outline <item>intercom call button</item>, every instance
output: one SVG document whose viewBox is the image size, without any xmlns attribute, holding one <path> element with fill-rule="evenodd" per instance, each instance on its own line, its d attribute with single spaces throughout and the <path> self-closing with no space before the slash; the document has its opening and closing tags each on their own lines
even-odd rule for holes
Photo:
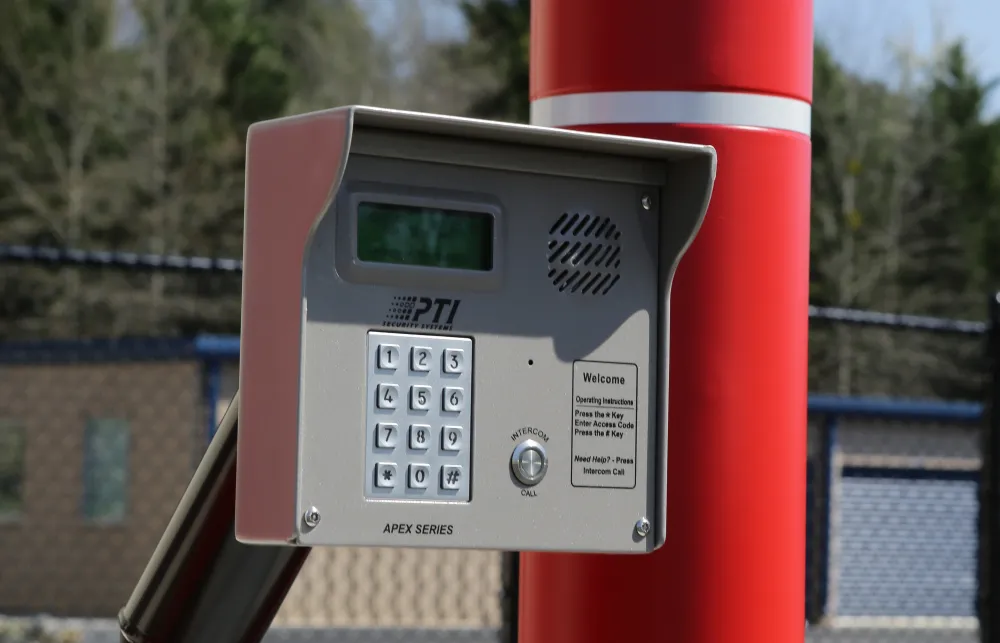
<svg viewBox="0 0 1000 643">
<path fill-rule="evenodd" d="M 539 483 L 547 471 L 547 459 L 544 447 L 539 443 L 531 439 L 527 439 L 518 444 L 513 451 L 511 459 L 511 468 L 514 475 L 523 485 L 532 486 Z"/>
</svg>

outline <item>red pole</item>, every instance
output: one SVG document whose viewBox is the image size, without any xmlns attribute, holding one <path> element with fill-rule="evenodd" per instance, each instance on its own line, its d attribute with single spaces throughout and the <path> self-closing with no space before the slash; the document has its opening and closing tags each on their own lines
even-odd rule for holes
<svg viewBox="0 0 1000 643">
<path fill-rule="evenodd" d="M 707 219 L 676 274 L 672 297 L 667 538 L 663 548 L 650 556 L 527 554 L 521 557 L 520 643 L 607 643 L 611 641 L 667 641 L 673 643 L 801 643 L 804 632 L 806 423 L 810 157 L 809 129 L 812 74 L 812 0 L 533 0 L 531 27 L 531 95 L 533 124 L 714 145 L 719 153 L 718 175 Z"/>
</svg>

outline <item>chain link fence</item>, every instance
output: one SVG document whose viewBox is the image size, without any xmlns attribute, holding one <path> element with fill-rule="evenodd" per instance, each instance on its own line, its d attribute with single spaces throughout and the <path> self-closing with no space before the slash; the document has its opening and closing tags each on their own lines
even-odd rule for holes
<svg viewBox="0 0 1000 643">
<path fill-rule="evenodd" d="M 976 607 L 979 505 L 978 479 L 981 462 L 979 440 L 981 408 L 978 404 L 876 400 L 815 395 L 810 398 L 807 525 L 807 611 L 812 639 L 863 641 L 904 640 L 979 641 Z"/>
<path fill-rule="evenodd" d="M 32 309 L 31 324 L 21 324 L 7 302 L 0 315 L 0 543 L 0 640 L 45 640 L 44 635 L 90 641 L 117 641 L 115 618 L 145 566 L 237 386 L 238 342 L 238 262 L 0 247 L 0 280 L 6 292 L 24 292 L 25 281 L 45 285 L 45 293 L 59 293 L 76 283 L 71 273 L 96 272 L 70 314 L 87 319 L 92 310 L 106 310 L 102 299 L 145 303 L 156 274 L 169 274 L 174 281 L 158 291 L 163 311 L 184 310 L 183 324 L 173 323 L 170 336 L 135 336 L 157 325 L 141 315 L 111 314 L 108 325 L 82 324 L 80 333 L 48 331 L 37 322 L 66 308 L 62 294 Z M 808 421 L 805 639 L 810 641 L 933 642 L 981 641 L 978 619 L 983 408 L 974 394 L 983 384 L 982 350 L 987 324 L 879 314 L 832 308 L 812 308 L 814 346 Z M 478 551 L 345 548 L 313 551 L 279 611 L 268 641 L 513 641 L 516 617 L 517 556 Z M 845 347 L 868 357 L 850 365 L 851 388 L 838 392 L 845 373 L 832 357 Z M 905 373 L 887 381 L 873 379 L 874 364 Z M 214 300 L 201 320 L 199 301 Z"/>
<path fill-rule="evenodd" d="M 114 618 L 128 597 L 194 472 L 209 439 L 209 427 L 221 414 L 236 384 L 236 360 L 204 349 L 198 340 L 77 341 L 9 342 L 0 348 L 0 611 L 14 615 L 48 614 L 53 616 L 98 619 Z M 351 639 L 318 636 L 326 630 L 394 631 L 398 629 L 428 631 L 420 640 L 479 640 L 480 631 L 498 632 L 501 625 L 501 553 L 473 551 L 343 548 L 313 550 L 277 616 L 273 627 L 313 633 L 320 640 L 359 640 L 357 631 Z M 471 630 L 469 639 L 458 639 L 454 630 Z M 221 344 L 218 337 L 206 344 Z"/>
</svg>

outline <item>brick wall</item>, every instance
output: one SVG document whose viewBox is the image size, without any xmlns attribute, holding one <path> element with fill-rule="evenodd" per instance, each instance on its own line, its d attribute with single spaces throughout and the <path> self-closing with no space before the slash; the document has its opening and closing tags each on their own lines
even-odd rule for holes
<svg viewBox="0 0 1000 643">
<path fill-rule="evenodd" d="M 115 617 L 130 593 L 190 479 L 204 444 L 204 421 L 201 407 L 200 368 L 195 361 L 160 361 L 0 366 L 0 420 L 7 429 L 23 430 L 24 442 L 22 501 L 19 510 L 0 517 L 0 612 L 102 617 Z M 116 420 L 127 430 L 127 491 L 125 511 L 121 519 L 98 521 L 88 519 L 84 507 L 85 432 L 89 420 Z"/>
</svg>

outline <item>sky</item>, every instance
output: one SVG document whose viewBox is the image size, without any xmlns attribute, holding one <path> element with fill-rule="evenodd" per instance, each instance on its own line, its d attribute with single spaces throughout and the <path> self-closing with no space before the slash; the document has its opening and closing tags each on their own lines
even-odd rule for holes
<svg viewBox="0 0 1000 643">
<path fill-rule="evenodd" d="M 973 66 L 987 79 L 1000 79 L 1000 0 L 814 0 L 815 34 L 830 45 L 836 57 L 849 68 L 864 75 L 892 81 L 894 76 L 893 53 L 902 49 L 915 52 L 919 56 L 928 56 L 943 42 L 950 42 L 957 38 L 965 39 Z M 435 36 L 453 37 L 463 34 L 463 22 L 454 0 L 359 0 L 373 18 L 373 24 L 391 24 L 377 18 L 392 12 L 400 2 L 423 1 L 427 9 L 428 26 Z M 988 109 L 989 115 L 1000 115 L 1000 86 L 993 94 Z"/>
<path fill-rule="evenodd" d="M 845 66 L 864 75 L 891 80 L 893 76 L 893 51 L 901 49 L 917 52 L 919 56 L 928 56 L 938 47 L 959 38 L 964 40 L 973 66 L 984 80 L 1000 79 L 1000 0 L 815 0 L 814 8 L 816 37 L 828 43 L 836 56 Z M 1000 85 L 987 108 L 990 115 L 1000 115 Z"/>
</svg>

